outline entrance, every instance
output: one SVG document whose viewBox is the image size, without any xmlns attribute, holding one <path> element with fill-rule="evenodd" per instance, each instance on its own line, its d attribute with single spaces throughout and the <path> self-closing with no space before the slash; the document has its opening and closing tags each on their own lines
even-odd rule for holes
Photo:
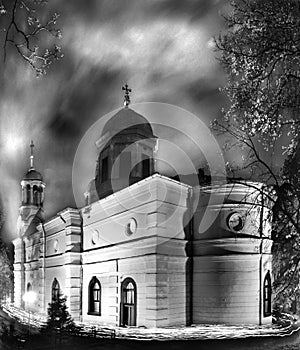
<svg viewBox="0 0 300 350">
<path fill-rule="evenodd" d="M 136 326 L 136 285 L 132 278 L 127 278 L 122 282 L 121 287 L 121 297 L 120 320 L 120 326 Z"/>
</svg>

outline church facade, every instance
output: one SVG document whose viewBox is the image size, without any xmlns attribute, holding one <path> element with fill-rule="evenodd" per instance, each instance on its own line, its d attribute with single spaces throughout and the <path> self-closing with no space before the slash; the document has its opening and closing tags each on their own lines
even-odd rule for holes
<svg viewBox="0 0 300 350">
<path fill-rule="evenodd" d="M 155 136 L 148 120 L 128 107 L 129 98 L 126 90 L 125 106 L 107 122 L 97 143 L 99 151 L 94 178 L 85 194 L 86 204 L 83 208 L 67 208 L 45 221 L 43 209 L 45 184 L 40 173 L 34 167 L 32 151 L 30 168 L 21 182 L 22 198 L 18 223 L 18 237 L 13 241 L 15 249 L 14 268 L 14 302 L 16 307 L 29 308 L 23 300 L 24 293 L 31 290 L 37 293 L 37 301 L 33 307 L 36 312 L 46 315 L 48 304 L 60 293 L 66 296 L 69 310 L 75 320 L 99 325 L 161 327 L 190 325 L 199 323 L 228 324 L 260 324 L 271 323 L 271 296 L 272 270 L 270 211 L 260 191 L 262 184 L 254 183 L 233 183 L 191 186 L 154 172 L 154 162 Z M 215 217 L 205 230 L 199 229 L 203 221 Z"/>
</svg>

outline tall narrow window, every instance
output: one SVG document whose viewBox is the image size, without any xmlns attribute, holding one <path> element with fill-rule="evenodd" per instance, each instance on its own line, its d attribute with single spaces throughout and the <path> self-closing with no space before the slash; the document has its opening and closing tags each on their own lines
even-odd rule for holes
<svg viewBox="0 0 300 350">
<path fill-rule="evenodd" d="M 149 176 L 150 176 L 150 158 L 147 156 L 143 154 L 142 155 L 142 177 L 145 178 Z"/>
<path fill-rule="evenodd" d="M 39 198 L 38 188 L 35 184 L 33 187 L 33 203 L 34 205 L 38 205 L 39 203 L 38 204 L 39 199 L 38 196 Z"/>
<path fill-rule="evenodd" d="M 26 204 L 27 202 L 26 194 L 27 195 L 26 189 L 24 186 L 22 189 L 22 204 Z"/>
<path fill-rule="evenodd" d="M 263 313 L 264 317 L 270 316 L 271 314 L 271 296 L 272 292 L 271 285 L 271 278 L 269 270 L 265 277 L 263 287 Z"/>
<path fill-rule="evenodd" d="M 88 313 L 94 315 L 101 315 L 101 286 L 99 280 L 95 277 L 94 276 L 89 285 L 89 309 Z"/>
<path fill-rule="evenodd" d="M 52 284 L 52 302 L 57 301 L 59 298 L 60 291 L 60 287 L 59 283 L 55 277 Z"/>
<path fill-rule="evenodd" d="M 31 188 L 29 184 L 26 186 L 26 204 L 29 204 L 31 200 Z"/>
<path fill-rule="evenodd" d="M 134 281 L 130 278 L 126 278 L 122 283 L 121 288 L 121 297 L 120 320 L 120 325 L 123 326 L 135 326 L 136 324 L 136 317 L 137 311 L 136 304 L 137 296 L 136 289 L 136 285 Z"/>
<path fill-rule="evenodd" d="M 101 166 L 101 181 L 103 182 L 108 180 L 108 156 L 106 156 L 106 157 L 102 159 Z"/>
</svg>

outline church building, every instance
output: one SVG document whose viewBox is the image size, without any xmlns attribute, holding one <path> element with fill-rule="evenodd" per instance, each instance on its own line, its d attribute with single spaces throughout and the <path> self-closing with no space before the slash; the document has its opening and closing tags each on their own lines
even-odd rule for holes
<svg viewBox="0 0 300 350">
<path fill-rule="evenodd" d="M 95 166 L 95 177 L 88 186 L 85 196 L 86 204 L 83 208 L 66 208 L 47 220 L 43 209 L 45 188 L 42 175 L 35 168 L 32 142 L 29 169 L 21 181 L 22 200 L 18 222 L 18 236 L 13 242 L 15 250 L 14 263 L 14 303 L 16 307 L 28 309 L 23 297 L 27 291 L 34 291 L 38 297 L 31 309 L 46 316 L 48 304 L 60 294 L 66 295 L 69 311 L 75 320 L 89 324 L 120 326 L 155 327 L 182 326 L 205 323 L 214 324 L 271 324 L 271 300 L 272 268 L 270 211 L 260 190 L 264 184 L 250 182 L 189 185 L 158 173 L 155 168 L 155 157 L 156 137 L 148 120 L 130 108 L 129 88 L 125 85 L 125 105 L 106 124 L 97 142 L 98 156 Z M 199 229 L 202 221 L 211 217 L 215 218 L 205 231 Z"/>
</svg>

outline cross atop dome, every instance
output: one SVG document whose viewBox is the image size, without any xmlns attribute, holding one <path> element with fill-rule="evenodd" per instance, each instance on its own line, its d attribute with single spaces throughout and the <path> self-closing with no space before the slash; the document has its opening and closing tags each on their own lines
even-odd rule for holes
<svg viewBox="0 0 300 350">
<path fill-rule="evenodd" d="M 130 102 L 131 102 L 129 93 L 133 91 L 129 88 L 129 87 L 127 83 L 126 82 L 125 86 L 122 87 L 122 90 L 125 91 L 124 98 L 124 105 L 126 109 L 129 106 Z"/>
<path fill-rule="evenodd" d="M 34 144 L 32 139 L 30 145 L 31 150 L 30 161 L 30 169 L 34 169 L 34 153 L 33 155 L 34 149 Z"/>
<path fill-rule="evenodd" d="M 28 171 L 26 173 L 23 178 L 23 180 L 37 180 L 42 181 L 42 175 L 37 171 L 36 170 L 34 164 L 34 145 L 33 140 L 31 140 L 30 145 L 30 167 Z"/>
</svg>

